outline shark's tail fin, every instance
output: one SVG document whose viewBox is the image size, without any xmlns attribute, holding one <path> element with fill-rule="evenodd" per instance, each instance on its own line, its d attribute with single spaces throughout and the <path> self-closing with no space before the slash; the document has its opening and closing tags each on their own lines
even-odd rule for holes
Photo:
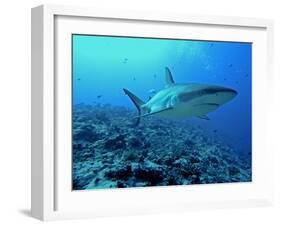
<svg viewBox="0 0 281 226">
<path fill-rule="evenodd" d="M 138 111 L 138 115 L 136 124 L 137 126 L 140 122 L 141 110 L 141 105 L 145 104 L 142 100 L 126 89 L 124 87 L 123 90 L 125 93 L 125 94 L 129 96 L 129 97 L 132 101 L 136 107 Z"/>
</svg>

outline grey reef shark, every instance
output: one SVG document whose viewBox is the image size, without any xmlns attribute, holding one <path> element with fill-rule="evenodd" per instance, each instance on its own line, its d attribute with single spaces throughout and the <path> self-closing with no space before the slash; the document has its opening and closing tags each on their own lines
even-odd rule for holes
<svg viewBox="0 0 281 226">
<path fill-rule="evenodd" d="M 209 120 L 207 114 L 216 110 L 221 106 L 233 99 L 237 95 L 237 91 L 233 90 L 233 89 L 215 85 L 199 84 L 195 83 L 183 84 L 179 84 L 175 83 L 172 75 L 168 67 L 165 67 L 165 73 L 166 84 L 165 88 L 159 91 L 148 101 L 146 103 L 128 90 L 124 88 L 124 91 L 129 97 L 136 107 L 138 111 L 136 126 L 140 123 L 141 118 L 153 115 L 163 117 L 174 119 L 178 119 L 192 117 L 197 117 L 202 119 Z"/>
</svg>

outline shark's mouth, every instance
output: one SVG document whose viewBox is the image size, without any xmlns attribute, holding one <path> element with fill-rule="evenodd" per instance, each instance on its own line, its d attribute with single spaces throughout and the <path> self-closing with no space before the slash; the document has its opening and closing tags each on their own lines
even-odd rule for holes
<svg viewBox="0 0 281 226">
<path fill-rule="evenodd" d="M 207 105 L 210 106 L 214 106 L 218 107 L 221 105 L 217 103 L 200 103 L 202 104 L 197 104 L 193 105 L 194 107 L 199 106 L 203 106 Z"/>
</svg>

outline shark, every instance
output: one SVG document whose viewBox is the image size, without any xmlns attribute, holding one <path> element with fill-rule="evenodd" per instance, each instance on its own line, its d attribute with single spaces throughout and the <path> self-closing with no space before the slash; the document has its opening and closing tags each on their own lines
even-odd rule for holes
<svg viewBox="0 0 281 226">
<path fill-rule="evenodd" d="M 180 119 L 192 117 L 197 117 L 201 119 L 210 120 L 207 114 L 215 111 L 220 107 L 233 99 L 238 93 L 236 90 L 222 86 L 205 84 L 191 83 L 184 84 L 176 83 L 169 68 L 165 66 L 165 80 L 166 84 L 164 88 L 156 93 L 146 102 L 145 102 L 127 89 L 123 88 L 124 93 L 128 96 L 138 110 L 138 114 L 136 124 L 137 126 L 142 118 L 154 115 L 160 117 L 175 119 Z"/>
</svg>

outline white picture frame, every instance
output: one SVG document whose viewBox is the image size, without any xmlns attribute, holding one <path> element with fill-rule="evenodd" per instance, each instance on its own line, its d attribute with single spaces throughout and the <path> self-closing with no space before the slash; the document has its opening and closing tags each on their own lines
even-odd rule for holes
<svg viewBox="0 0 281 226">
<path fill-rule="evenodd" d="M 273 24 L 272 20 L 250 18 L 172 14 L 148 12 L 141 12 L 105 10 L 66 6 L 44 5 L 32 9 L 32 187 L 31 213 L 33 217 L 43 220 L 49 220 L 135 214 L 192 210 L 196 209 L 244 207 L 271 205 L 273 201 L 272 160 L 272 153 L 266 139 L 266 129 L 270 119 L 269 103 L 265 106 L 265 99 L 271 95 L 271 87 L 273 83 Z M 178 186 L 147 188 L 116 189 L 93 191 L 72 191 L 70 178 L 71 174 L 69 146 L 69 139 L 62 134 L 70 132 L 70 122 L 67 116 L 65 121 L 63 115 L 69 115 L 69 104 L 71 88 L 69 77 L 69 55 L 72 51 L 68 48 L 66 38 L 77 30 L 81 33 L 94 32 L 93 33 L 126 35 L 130 31 L 130 35 L 168 37 L 176 34 L 184 38 L 222 40 L 245 40 L 254 43 L 253 80 L 253 182 L 244 184 L 236 183 L 235 184 Z M 198 32 L 182 33 L 178 32 L 178 25 L 183 31 L 187 25 L 191 30 L 196 28 Z M 145 29 L 133 29 L 137 23 Z M 109 23 L 104 26 L 99 26 L 105 20 Z M 154 29 L 161 24 L 162 29 Z M 59 67 L 63 64 L 68 66 Z"/>
</svg>

